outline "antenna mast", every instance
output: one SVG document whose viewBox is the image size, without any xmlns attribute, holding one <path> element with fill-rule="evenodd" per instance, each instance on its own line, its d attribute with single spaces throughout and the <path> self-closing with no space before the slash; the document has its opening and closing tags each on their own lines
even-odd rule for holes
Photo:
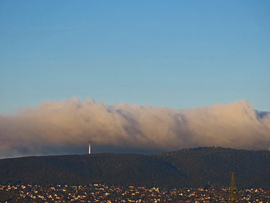
<svg viewBox="0 0 270 203">
<path fill-rule="evenodd" d="M 237 190 L 234 176 L 234 172 L 232 172 L 231 185 L 230 183 L 229 192 L 229 202 L 232 203 L 237 202 Z"/>
<path fill-rule="evenodd" d="M 91 153 L 91 140 L 89 143 L 89 156 Z"/>
</svg>

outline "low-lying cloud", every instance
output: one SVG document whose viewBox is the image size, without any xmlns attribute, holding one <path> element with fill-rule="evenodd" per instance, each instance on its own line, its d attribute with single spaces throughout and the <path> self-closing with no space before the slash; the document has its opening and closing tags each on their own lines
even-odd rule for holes
<svg viewBox="0 0 270 203">
<path fill-rule="evenodd" d="M 268 113 L 255 111 L 250 103 L 244 100 L 228 104 L 216 104 L 209 107 L 203 107 L 181 110 L 159 107 L 142 106 L 134 104 L 127 104 L 123 103 L 109 106 L 101 102 L 96 102 L 92 99 L 88 99 L 84 101 L 79 101 L 78 98 L 71 98 L 70 100 L 58 102 L 45 102 L 32 109 L 25 109 L 13 115 L 4 115 L 0 116 L 0 158 L 9 157 L 31 155 L 61 154 L 80 153 L 87 153 L 88 142 L 91 140 L 93 144 L 93 149 L 97 152 L 108 151 L 124 151 L 128 152 L 133 151 L 143 152 L 166 151 L 176 150 L 184 148 L 207 146 L 217 146 L 244 149 L 267 149 L 270 145 L 270 114 Z"/>
</svg>

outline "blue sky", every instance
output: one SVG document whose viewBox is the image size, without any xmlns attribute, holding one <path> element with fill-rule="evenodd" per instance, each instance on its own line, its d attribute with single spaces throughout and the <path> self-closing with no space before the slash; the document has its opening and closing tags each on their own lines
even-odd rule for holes
<svg viewBox="0 0 270 203">
<path fill-rule="evenodd" d="M 20 107 L 34 106 L 42 102 L 64 100 L 77 96 L 82 100 L 89 97 L 108 104 L 123 103 L 133 103 L 157 106 L 166 106 L 180 109 L 217 103 L 228 103 L 239 100 L 245 99 L 252 103 L 256 109 L 270 111 L 270 6 L 269 0 L 251 1 L 247 0 L 231 1 L 163 1 L 154 0 L 120 1 L 62 1 L 0 0 L 0 113 L 10 113 Z"/>
</svg>

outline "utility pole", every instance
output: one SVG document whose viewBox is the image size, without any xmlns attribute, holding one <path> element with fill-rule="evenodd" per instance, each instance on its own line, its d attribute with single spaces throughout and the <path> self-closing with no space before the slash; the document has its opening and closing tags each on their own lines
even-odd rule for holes
<svg viewBox="0 0 270 203">
<path fill-rule="evenodd" d="M 231 183 L 229 189 L 229 203 L 232 203 L 237 202 L 237 190 L 234 176 L 234 172 L 232 172 Z"/>
</svg>

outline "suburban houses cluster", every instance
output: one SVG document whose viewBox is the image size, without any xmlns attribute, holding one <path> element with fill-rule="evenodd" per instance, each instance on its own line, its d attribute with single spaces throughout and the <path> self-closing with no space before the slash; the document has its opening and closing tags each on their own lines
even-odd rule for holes
<svg viewBox="0 0 270 203">
<path fill-rule="evenodd" d="M 38 185 L 22 184 L 16 185 L 0 185 L 0 193 L 9 195 L 7 202 L 62 202 L 99 202 L 104 203 L 121 202 L 125 203 L 134 202 L 134 203 L 141 202 L 193 202 L 197 203 L 218 202 L 228 202 L 229 190 L 225 188 L 218 190 L 211 188 L 206 189 L 204 188 L 193 188 L 171 189 L 167 189 L 155 187 L 145 187 L 129 186 L 125 187 L 119 186 L 109 186 L 101 184 L 91 184 L 83 186 L 56 185 L 46 186 L 46 187 Z M 270 191 L 266 191 L 260 188 L 261 189 L 253 189 L 237 190 L 237 198 L 239 202 L 270 202 Z"/>
</svg>

